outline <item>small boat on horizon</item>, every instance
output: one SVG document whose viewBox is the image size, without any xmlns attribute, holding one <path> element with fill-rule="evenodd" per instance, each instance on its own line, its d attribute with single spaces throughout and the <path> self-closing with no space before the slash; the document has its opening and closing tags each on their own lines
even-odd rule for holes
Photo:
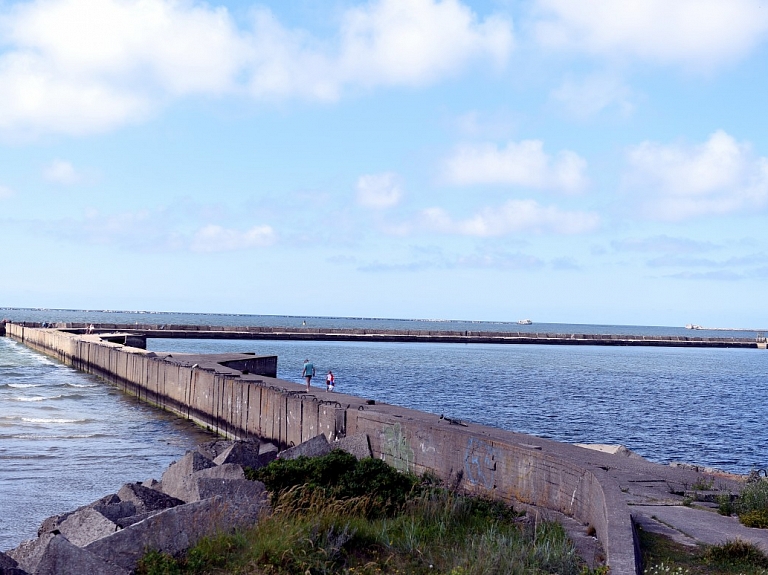
<svg viewBox="0 0 768 575">
<path fill-rule="evenodd" d="M 530 325 L 533 323 L 532 320 L 528 319 L 517 320 L 517 324 L 522 325 Z"/>
<path fill-rule="evenodd" d="M 686 329 L 690 329 L 695 330 L 701 329 L 703 328 L 699 325 L 695 324 L 686 324 Z"/>
</svg>

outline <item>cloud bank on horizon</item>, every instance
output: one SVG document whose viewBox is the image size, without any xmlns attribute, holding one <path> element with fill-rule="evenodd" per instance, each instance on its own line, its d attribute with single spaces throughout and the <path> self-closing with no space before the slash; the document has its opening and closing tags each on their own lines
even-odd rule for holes
<svg viewBox="0 0 768 575">
<path fill-rule="evenodd" d="M 760 0 L 627 0 L 501 2 L 446 0 L 343 0 L 337 3 L 164 0 L 31 0 L 0 5 L 0 219 L 6 232 L 3 262 L 23 278 L 0 287 L 2 305 L 329 315 L 350 315 L 618 323 L 768 326 L 768 314 L 759 307 L 768 273 L 768 137 L 762 128 L 768 11 Z"/>
</svg>

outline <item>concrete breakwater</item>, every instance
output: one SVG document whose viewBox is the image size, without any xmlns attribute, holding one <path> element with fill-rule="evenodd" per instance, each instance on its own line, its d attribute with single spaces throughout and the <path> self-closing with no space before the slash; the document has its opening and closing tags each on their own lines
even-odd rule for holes
<svg viewBox="0 0 768 575">
<path fill-rule="evenodd" d="M 303 387 L 264 374 L 274 358 L 261 359 L 244 354 L 226 354 L 219 356 L 198 356 L 154 353 L 101 339 L 98 334 L 85 335 L 8 323 L 7 334 L 17 340 L 77 368 L 96 375 L 145 400 L 197 422 L 222 435 L 239 439 L 264 438 L 283 448 L 300 444 L 323 433 L 330 441 L 350 435 L 367 434 L 373 454 L 402 470 L 434 473 L 456 488 L 512 502 L 521 502 L 565 514 L 596 533 L 613 574 L 627 574 L 640 572 L 631 511 L 627 498 L 645 496 L 645 492 L 634 495 L 635 486 L 663 485 L 666 498 L 669 486 L 693 485 L 699 478 L 695 471 L 675 469 L 636 459 L 625 458 L 503 430 L 474 425 L 348 395 L 306 394 Z"/>
<path fill-rule="evenodd" d="M 229 339 L 262 340 L 402 342 L 455 343 L 577 345 L 691 347 L 699 348 L 765 348 L 765 338 L 707 337 L 659 335 L 514 332 L 360 329 L 338 328 L 307 328 L 260 326 L 228 326 L 133 324 L 98 324 L 93 326 L 96 332 L 112 331 L 145 338 L 186 339 Z M 56 323 L 55 328 L 74 333 L 86 333 L 91 324 L 77 323 Z M 40 327 L 39 323 L 26 322 L 19 324 L 30 327 Z"/>
</svg>

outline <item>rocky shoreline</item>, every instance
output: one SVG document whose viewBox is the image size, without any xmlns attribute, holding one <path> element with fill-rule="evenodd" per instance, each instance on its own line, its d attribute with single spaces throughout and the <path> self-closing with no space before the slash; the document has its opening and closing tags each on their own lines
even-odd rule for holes
<svg viewBox="0 0 768 575">
<path fill-rule="evenodd" d="M 0 575 L 128 575 L 133 572 L 142 556 L 150 549 L 173 555 L 180 554 L 204 537 L 253 525 L 270 512 L 268 495 L 263 483 L 245 479 L 244 468 L 261 468 L 276 458 L 292 459 L 301 455 L 312 456 L 324 455 L 335 448 L 347 451 L 360 458 L 372 456 L 366 435 L 346 438 L 330 444 L 322 434 L 300 445 L 280 452 L 275 444 L 264 441 L 234 441 L 218 440 L 200 445 L 169 466 L 159 480 L 125 484 L 116 492 L 75 510 L 44 519 L 38 531 L 38 537 L 0 555 Z"/>
</svg>

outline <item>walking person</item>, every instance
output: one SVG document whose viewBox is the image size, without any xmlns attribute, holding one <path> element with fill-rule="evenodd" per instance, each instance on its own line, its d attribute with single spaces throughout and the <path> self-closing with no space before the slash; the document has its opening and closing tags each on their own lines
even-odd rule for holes
<svg viewBox="0 0 768 575">
<path fill-rule="evenodd" d="M 334 377 L 333 372 L 329 370 L 326 377 L 326 390 L 327 392 L 331 392 L 334 390 L 335 386 L 335 381 Z"/>
<path fill-rule="evenodd" d="M 314 364 L 310 363 L 309 359 L 306 359 L 303 368 L 302 373 L 302 377 L 306 378 L 307 392 L 311 391 L 310 390 L 310 386 L 311 378 L 315 375 L 315 371 Z"/>
</svg>

